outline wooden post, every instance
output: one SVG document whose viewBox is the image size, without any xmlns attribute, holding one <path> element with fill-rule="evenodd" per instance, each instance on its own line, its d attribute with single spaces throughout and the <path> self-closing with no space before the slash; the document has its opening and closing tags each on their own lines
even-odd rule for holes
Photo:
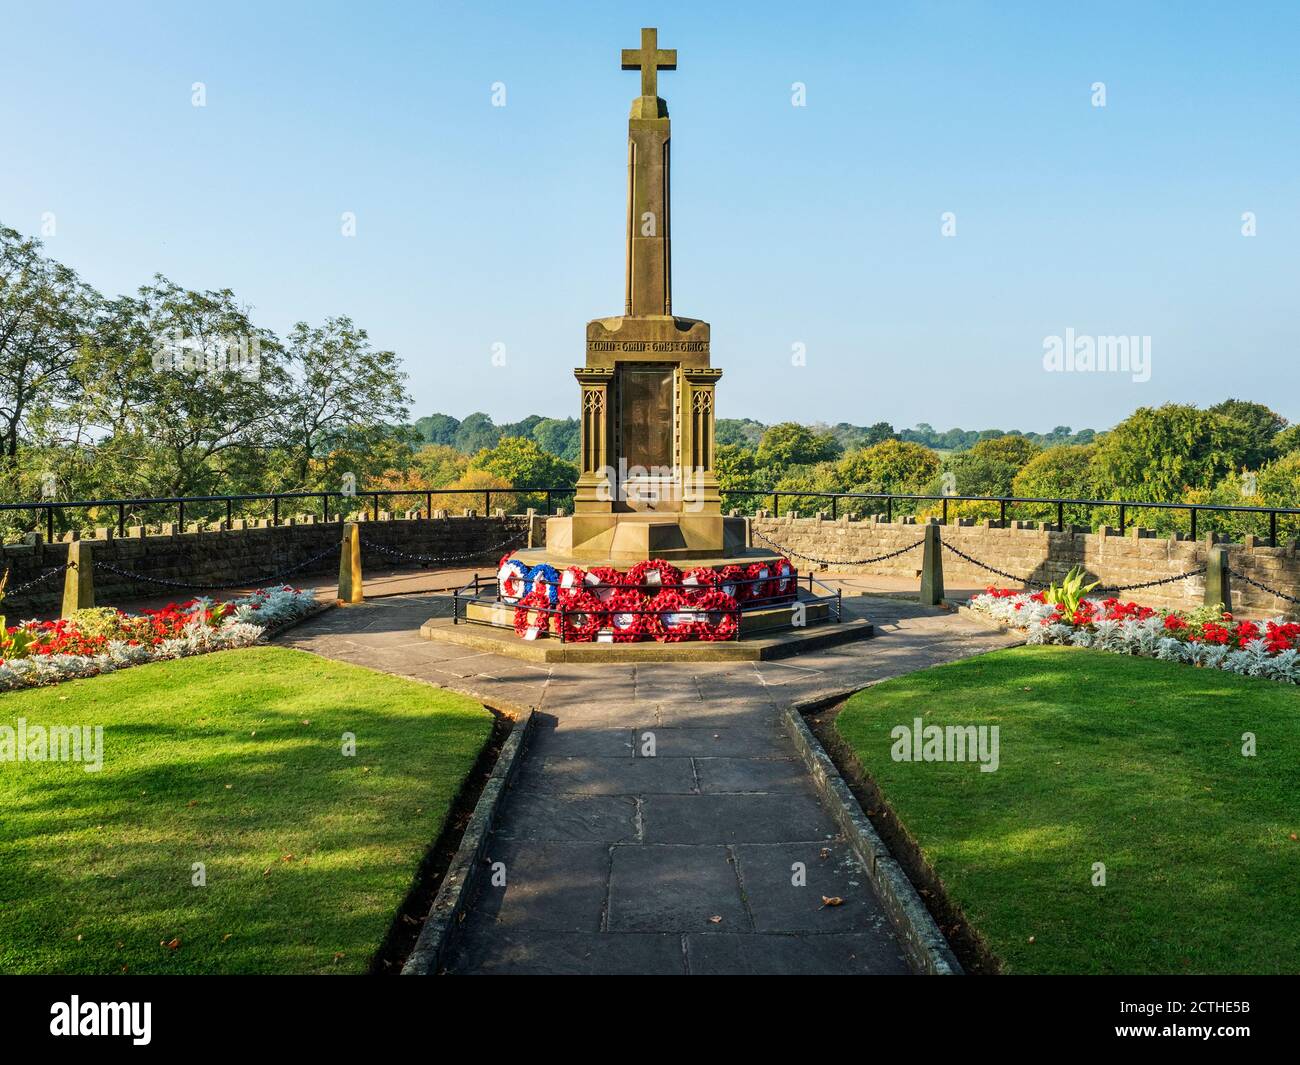
<svg viewBox="0 0 1300 1065">
<path fill-rule="evenodd" d="M 339 604 L 358 604 L 364 602 L 363 578 L 361 560 L 360 529 L 356 522 L 346 522 L 343 527 L 340 557 L 338 596 Z"/>
<path fill-rule="evenodd" d="M 62 618 L 70 618 L 77 610 L 95 607 L 92 551 L 89 545 L 79 539 L 69 542 L 67 555 L 68 567 L 65 572 L 64 592 L 61 613 Z"/>
<path fill-rule="evenodd" d="M 939 605 L 944 601 L 945 593 L 942 563 L 942 549 L 940 539 L 940 526 L 932 522 L 925 526 L 924 549 L 919 600 L 922 605 Z"/>
<path fill-rule="evenodd" d="M 1231 600 L 1232 596 L 1229 569 L 1229 556 L 1227 547 L 1215 546 L 1207 552 L 1207 566 L 1205 578 L 1205 588 L 1204 605 L 1212 607 L 1220 607 L 1227 612 L 1232 610 Z"/>
</svg>

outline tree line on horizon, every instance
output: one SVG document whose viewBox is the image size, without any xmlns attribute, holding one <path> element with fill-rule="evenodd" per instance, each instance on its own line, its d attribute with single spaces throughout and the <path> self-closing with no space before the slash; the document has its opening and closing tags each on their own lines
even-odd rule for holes
<svg viewBox="0 0 1300 1065">
<path fill-rule="evenodd" d="M 925 424 L 901 432 L 884 422 L 869 426 L 780 423 L 769 426 L 751 419 L 718 419 L 716 464 L 725 507 L 751 512 L 773 493 L 781 497 L 781 510 L 808 515 L 828 508 L 825 500 L 801 493 L 860 493 L 1090 499 L 1275 507 L 1300 507 L 1300 429 L 1263 404 L 1231 398 L 1206 409 L 1180 403 L 1139 409 L 1107 432 L 1057 426 L 1051 433 L 955 429 L 940 433 Z M 548 419 L 537 415 L 498 427 L 481 411 L 460 420 L 442 413 L 418 420 L 412 427 L 426 442 L 416 458 L 427 470 L 435 457 L 441 484 L 487 486 L 491 471 L 502 475 L 501 486 L 554 486 L 575 481 L 578 440 L 576 419 Z M 950 517 L 997 517 L 999 504 L 956 500 L 947 506 Z M 1165 533 L 1189 525 L 1186 512 L 1146 512 L 1141 521 Z M 1200 527 L 1238 534 L 1263 528 L 1257 518 L 1223 516 Z M 935 504 L 899 502 L 894 512 L 926 515 L 943 509 Z M 1104 507 L 1074 517 L 1092 523 L 1118 519 Z M 1054 507 L 1036 516 L 1053 519 Z M 1018 517 L 1033 516 L 1022 506 Z"/>
<path fill-rule="evenodd" d="M 451 447 L 468 456 L 494 446 L 507 436 L 533 439 L 543 450 L 569 462 L 577 462 L 579 450 L 579 424 L 577 418 L 552 418 L 534 414 L 516 422 L 495 424 L 490 415 L 476 411 L 462 420 L 440 412 L 420 418 L 410 427 L 423 443 Z M 892 439 L 916 443 L 941 452 L 967 450 L 979 442 L 1008 435 L 1022 437 L 1041 447 L 1090 443 L 1099 435 L 1092 429 L 1073 430 L 1062 425 L 1047 433 L 997 429 L 967 430 L 955 427 L 941 432 L 926 423 L 897 431 L 886 421 L 865 427 L 843 422 L 830 426 L 818 422 L 811 428 L 829 433 L 845 452 Z M 720 444 L 757 448 L 770 425 L 750 418 L 719 418 L 716 423 L 716 442 Z"/>
</svg>

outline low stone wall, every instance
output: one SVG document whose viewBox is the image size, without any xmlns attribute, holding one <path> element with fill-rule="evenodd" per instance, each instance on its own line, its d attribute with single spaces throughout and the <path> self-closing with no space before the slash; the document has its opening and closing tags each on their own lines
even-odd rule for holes
<svg viewBox="0 0 1300 1065">
<path fill-rule="evenodd" d="M 1124 586 L 1171 577 L 1204 567 L 1211 546 L 1228 545 L 1231 569 L 1292 596 L 1300 596 L 1300 555 L 1295 542 L 1272 548 L 1250 536 L 1241 544 L 1227 544 L 1224 539 L 1157 538 L 1152 531 L 1133 527 L 1123 537 L 1107 527 L 1094 532 L 1069 525 L 1059 532 L 1051 525 L 990 520 L 977 523 L 963 518 L 958 524 L 942 525 L 941 540 L 981 562 L 1016 576 L 1046 582 L 1058 579 L 1079 563 L 1106 585 Z M 924 529 L 911 518 L 888 523 L 877 517 L 860 521 L 768 516 L 761 513 L 752 522 L 752 530 L 786 550 L 832 561 L 868 559 L 903 548 L 920 540 Z M 1130 598 L 1151 606 L 1188 609 L 1202 604 L 1205 580 L 1199 574 L 1180 581 L 1127 593 Z M 1300 615 L 1298 605 L 1233 580 L 1234 607 L 1255 616 Z M 1015 585 L 944 550 L 942 561 L 946 586 L 956 588 Z M 919 548 L 892 559 L 869 565 L 820 565 L 813 568 L 837 572 L 863 572 L 919 580 L 922 552 Z M 803 571 L 811 567 L 808 560 L 791 556 Z M 771 546 L 756 537 L 755 546 Z"/>
<path fill-rule="evenodd" d="M 265 521 L 177 529 L 172 526 L 130 529 L 123 539 L 102 528 L 90 542 L 95 560 L 136 574 L 194 584 L 262 584 L 274 578 L 290 584 L 337 573 L 341 524 L 302 517 L 273 526 Z M 1130 585 L 1177 576 L 1204 566 L 1209 548 L 1224 540 L 1163 538 L 1136 527 L 1121 537 L 1108 528 L 1094 532 L 1068 525 L 1064 531 L 1028 522 L 962 521 L 942 527 L 942 540 L 983 563 L 1016 576 L 1044 582 L 1060 578 L 1078 563 L 1107 585 Z M 910 518 L 899 521 L 774 517 L 761 513 L 752 520 L 755 546 L 779 545 L 803 569 L 879 574 L 919 581 L 921 548 L 869 566 L 848 564 L 908 547 L 922 539 L 923 527 Z M 492 565 L 512 546 L 523 546 L 531 524 L 528 516 L 424 516 L 413 513 L 363 522 L 362 538 L 410 554 L 448 560 L 437 568 Z M 1295 542 L 1272 548 L 1248 536 L 1245 543 L 1228 545 L 1232 569 L 1291 595 L 1300 595 L 1300 553 Z M 3 564 L 11 567 L 10 588 L 16 588 L 66 561 L 67 543 L 35 543 L 2 547 Z M 109 604 L 165 594 L 181 600 L 198 593 L 123 577 L 102 568 L 95 573 L 97 603 Z M 1126 594 L 1152 606 L 1191 608 L 1203 602 L 1204 578 L 1199 575 Z M 1298 606 L 1234 579 L 1234 607 L 1255 616 L 1300 615 Z M 57 608 L 63 584 L 60 575 L 0 606 L 12 619 Z M 944 550 L 943 571 L 950 589 L 1014 584 Z M 364 568 L 415 568 L 418 564 L 363 550 Z M 532 517 L 532 536 L 540 541 L 543 518 Z M 798 555 L 806 555 L 835 564 L 815 565 Z"/>
<path fill-rule="evenodd" d="M 172 525 L 129 528 L 125 537 L 118 538 L 111 529 L 97 529 L 95 537 L 81 537 L 91 548 L 94 561 L 147 577 L 199 585 L 293 583 L 338 573 L 342 524 L 300 517 L 272 525 L 267 520 L 188 526 L 184 532 Z M 510 548 L 523 546 L 529 523 L 526 517 L 493 516 L 423 517 L 420 512 L 394 517 L 381 513 L 379 520 L 362 522 L 362 538 L 390 549 L 449 561 L 434 568 L 493 564 Z M 0 563 L 10 568 L 9 587 L 15 589 L 67 561 L 67 542 L 48 544 L 33 536 L 24 544 L 3 546 Z M 180 601 L 205 593 L 124 577 L 99 566 L 95 571 L 96 603 L 107 606 L 143 597 L 171 596 Z M 0 611 L 13 619 L 57 610 L 63 592 L 62 574 L 0 604 Z M 419 563 L 388 557 L 363 547 L 363 569 L 417 568 Z"/>
</svg>

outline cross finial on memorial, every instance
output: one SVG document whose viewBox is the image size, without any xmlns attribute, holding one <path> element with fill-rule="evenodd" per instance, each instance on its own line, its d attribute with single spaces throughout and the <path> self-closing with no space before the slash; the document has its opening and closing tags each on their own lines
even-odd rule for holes
<svg viewBox="0 0 1300 1065">
<path fill-rule="evenodd" d="M 657 28 L 642 28 L 641 33 L 641 49 L 622 49 L 622 70 L 641 69 L 641 96 L 657 97 L 657 70 L 675 70 L 677 54 L 675 49 L 658 49 L 657 44 Z"/>
</svg>

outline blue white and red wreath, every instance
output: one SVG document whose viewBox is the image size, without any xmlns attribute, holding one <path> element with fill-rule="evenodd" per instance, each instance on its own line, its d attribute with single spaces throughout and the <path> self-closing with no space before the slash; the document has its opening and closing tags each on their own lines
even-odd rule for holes
<svg viewBox="0 0 1300 1065">
<path fill-rule="evenodd" d="M 528 570 L 526 580 L 526 589 L 528 594 L 541 590 L 545 593 L 548 601 L 547 605 L 553 607 L 557 603 L 560 579 L 558 572 L 552 565 L 541 563 Z"/>
<path fill-rule="evenodd" d="M 497 575 L 498 589 L 501 600 L 512 606 L 525 596 L 529 590 L 527 578 L 529 568 L 522 561 L 508 557 L 501 560 Z"/>
</svg>

